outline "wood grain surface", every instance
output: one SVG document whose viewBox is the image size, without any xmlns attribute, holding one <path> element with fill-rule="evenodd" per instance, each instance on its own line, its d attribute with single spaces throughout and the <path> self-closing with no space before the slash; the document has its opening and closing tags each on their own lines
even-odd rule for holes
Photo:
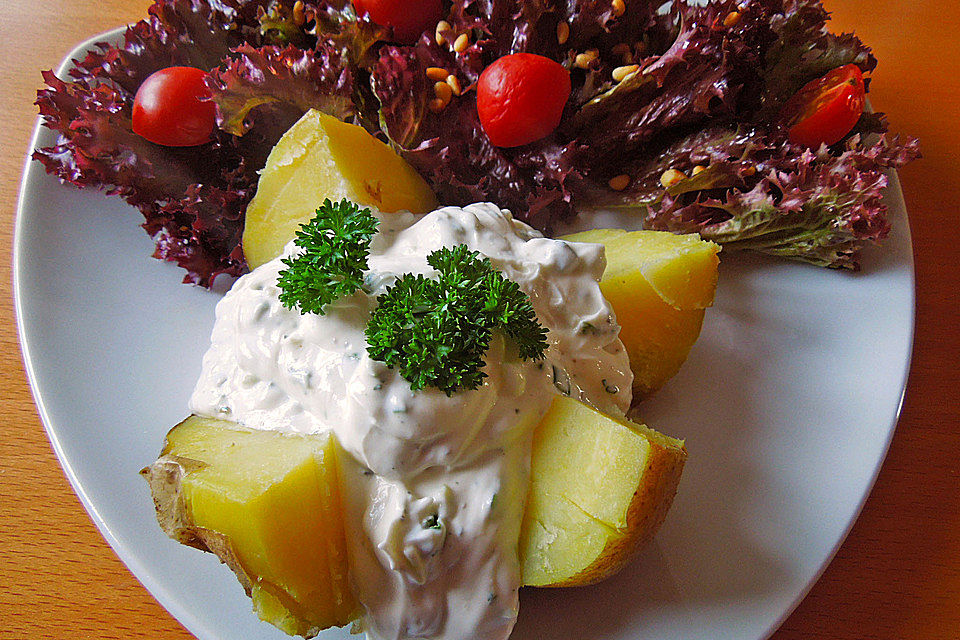
<svg viewBox="0 0 960 640">
<path fill-rule="evenodd" d="M 881 62 L 872 84 L 872 104 L 889 114 L 893 129 L 921 137 L 925 159 L 906 167 L 901 176 L 911 222 L 917 267 L 917 331 L 910 380 L 898 429 L 875 488 L 858 522 L 819 582 L 778 631 L 775 640 L 822 639 L 957 640 L 960 636 L 960 379 L 960 272 L 956 240 L 960 217 L 960 8 L 958 1 L 827 0 L 837 30 L 854 30 L 874 48 Z M 95 34 L 140 18 L 148 5 L 145 0 L 3 0 L 0 4 L 0 128 L 5 136 L 0 167 L 0 338 L 0 549 L 0 638 L 191 638 L 131 575 L 100 536 L 67 483 L 45 437 L 24 374 L 17 339 L 11 291 L 11 249 L 19 181 L 36 112 L 33 102 L 42 69 L 54 68 L 75 43 Z"/>
</svg>

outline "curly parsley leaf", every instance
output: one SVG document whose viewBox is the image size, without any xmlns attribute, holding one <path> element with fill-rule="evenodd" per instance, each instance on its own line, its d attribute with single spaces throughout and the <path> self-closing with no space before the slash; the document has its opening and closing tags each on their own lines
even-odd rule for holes
<svg viewBox="0 0 960 640">
<path fill-rule="evenodd" d="M 324 306 L 359 289 L 363 282 L 363 273 L 367 268 L 370 243 L 379 223 L 369 210 L 344 199 L 336 204 L 325 198 L 323 205 L 317 209 L 314 218 L 296 233 L 295 244 L 304 251 L 281 261 L 288 268 L 279 272 L 278 285 L 281 290 L 279 298 L 283 305 L 292 309 L 298 306 L 302 313 L 324 314 Z"/>
<path fill-rule="evenodd" d="M 495 270 L 488 259 L 462 245 L 433 251 L 426 260 L 439 273 L 434 280 L 420 275 L 406 274 L 378 298 L 378 307 L 373 313 L 366 329 L 368 352 L 371 358 L 398 369 L 415 391 L 432 385 L 450 396 L 459 389 L 478 389 L 486 375 L 482 370 L 492 331 L 501 330 L 516 342 L 521 359 L 542 359 L 547 346 L 545 329 L 539 324 L 529 299 L 516 284 Z"/>
<path fill-rule="evenodd" d="M 546 344 L 546 329 L 541 326 L 527 296 L 520 289 L 517 283 L 503 277 L 501 273 L 495 272 L 487 276 L 486 288 L 488 296 L 487 306 L 499 327 L 517 343 L 519 355 L 523 360 L 530 359 L 537 360 L 542 359 Z"/>
</svg>

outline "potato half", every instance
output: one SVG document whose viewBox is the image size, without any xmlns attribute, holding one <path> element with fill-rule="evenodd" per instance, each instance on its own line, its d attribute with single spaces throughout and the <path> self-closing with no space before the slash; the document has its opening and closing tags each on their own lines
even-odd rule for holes
<svg viewBox="0 0 960 640">
<path fill-rule="evenodd" d="M 600 283 L 601 290 L 613 308 L 621 328 L 620 337 L 626 348 L 634 375 L 633 393 L 637 400 L 653 393 L 677 373 L 700 334 L 705 309 L 712 305 L 717 283 L 720 245 L 702 240 L 696 234 L 680 235 L 657 231 L 628 232 L 620 229 L 599 229 L 566 236 L 565 240 L 603 244 L 606 250 L 607 266 Z"/>
<path fill-rule="evenodd" d="M 605 415 L 578 401 L 563 396 L 556 398 L 534 434 L 530 487 L 520 537 L 520 553 L 524 585 L 548 587 L 577 586 L 596 583 L 619 571 L 655 533 L 662 523 L 673 501 L 687 455 L 683 442 L 663 435 L 643 425 Z"/>
<path fill-rule="evenodd" d="M 436 208 L 435 196 L 421 176 L 392 149 L 359 126 L 349 124 L 315 110 L 310 110 L 282 136 L 271 152 L 261 173 L 255 196 L 247 208 L 242 243 L 245 258 L 252 269 L 276 257 L 294 236 L 299 227 L 312 219 L 316 210 L 326 198 L 336 201 L 345 198 L 361 205 L 372 206 L 387 214 L 404 210 L 423 214 Z"/>
<path fill-rule="evenodd" d="M 345 625 L 359 615 L 361 609 L 348 584 L 348 563 L 339 484 L 336 439 L 327 434 L 320 436 L 288 435 L 276 432 L 246 430 L 231 422 L 191 416 L 169 431 L 160 458 L 140 472 L 149 482 L 160 527 L 174 540 L 215 554 L 234 571 L 252 601 L 257 615 L 291 635 L 313 636 L 326 627 Z"/>
</svg>

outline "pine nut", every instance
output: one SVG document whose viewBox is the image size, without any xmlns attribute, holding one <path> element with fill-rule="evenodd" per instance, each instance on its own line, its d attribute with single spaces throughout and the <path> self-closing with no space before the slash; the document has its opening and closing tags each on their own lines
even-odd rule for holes
<svg viewBox="0 0 960 640">
<path fill-rule="evenodd" d="M 569 37 L 570 33 L 570 28 L 568 22 L 562 21 L 557 24 L 556 32 L 558 43 L 562 45 L 566 43 Z"/>
<path fill-rule="evenodd" d="M 460 96 L 462 92 L 462 89 L 458 78 L 454 75 L 451 74 L 446 77 L 445 81 L 450 87 L 454 95 Z"/>
<path fill-rule="evenodd" d="M 661 184 L 666 188 L 669 188 L 686 179 L 685 174 L 680 171 L 673 169 L 669 169 L 663 173 L 660 179 Z"/>
<path fill-rule="evenodd" d="M 740 22 L 742 15 L 739 11 L 732 11 L 724 18 L 723 22 L 724 26 L 730 28 L 736 26 Z"/>
<path fill-rule="evenodd" d="M 435 82 L 434 88 L 435 96 L 444 102 L 444 107 L 451 101 L 453 94 L 452 87 L 444 81 L 442 82 Z"/>
<path fill-rule="evenodd" d="M 447 42 L 442 34 L 442 32 L 451 30 L 451 25 L 445 21 L 439 21 L 436 27 L 435 32 L 435 40 L 438 45 L 443 45 Z"/>
<path fill-rule="evenodd" d="M 428 79 L 436 81 L 444 81 L 449 74 L 449 72 L 445 69 L 437 67 L 428 67 L 426 70 L 426 75 Z"/>
<path fill-rule="evenodd" d="M 639 65 L 629 65 L 625 66 L 616 67 L 612 72 L 613 79 L 617 82 L 621 82 L 628 77 L 639 71 Z"/>
<path fill-rule="evenodd" d="M 629 175 L 625 174 L 621 174 L 612 178 L 608 181 L 608 185 L 612 190 L 617 191 L 622 191 L 627 188 L 629 184 L 631 179 Z"/>
<path fill-rule="evenodd" d="M 453 48 L 457 53 L 461 53 L 465 51 L 470 45 L 469 35 L 465 34 L 460 34 L 456 39 L 454 43 Z"/>
<path fill-rule="evenodd" d="M 576 55 L 574 62 L 574 66 L 584 69 L 588 68 L 592 62 L 596 60 L 599 56 L 599 53 L 597 49 L 591 49 Z"/>
</svg>

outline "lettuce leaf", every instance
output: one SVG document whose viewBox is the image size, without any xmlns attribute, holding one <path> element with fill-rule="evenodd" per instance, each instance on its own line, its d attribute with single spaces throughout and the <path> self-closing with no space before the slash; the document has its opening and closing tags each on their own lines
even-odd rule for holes
<svg viewBox="0 0 960 640">
<path fill-rule="evenodd" d="M 242 45 L 233 50 L 235 57 L 220 68 L 211 71 L 209 82 L 218 110 L 218 123 L 222 130 L 238 136 L 245 134 L 255 125 L 250 112 L 256 109 L 260 120 L 269 122 L 277 132 L 266 137 L 276 140 L 308 109 L 317 109 L 346 121 L 354 120 L 356 113 L 352 97 L 354 81 L 350 68 L 342 60 L 341 53 L 322 42 L 315 51 L 308 51 L 289 45 L 285 48 L 268 46 L 256 49 L 248 45 Z"/>
<path fill-rule="evenodd" d="M 866 74 L 876 67 L 877 61 L 868 48 L 852 34 L 835 35 L 827 31 L 826 26 L 829 15 L 818 0 L 786 0 L 781 9 L 770 16 L 770 25 L 776 37 L 765 53 L 762 73 L 763 87 L 760 99 L 764 116 L 774 118 L 784 103 L 809 81 L 821 77 L 833 69 L 848 64 L 855 64 Z"/>
<path fill-rule="evenodd" d="M 583 173 L 576 165 L 585 145 L 560 130 L 544 139 L 522 147 L 507 149 L 492 145 L 480 125 L 476 109 L 476 92 L 471 90 L 486 66 L 503 55 L 526 51 L 548 56 L 569 66 L 578 50 L 593 46 L 608 53 L 629 34 L 643 33 L 650 24 L 660 24 L 653 2 L 629 2 L 626 14 L 617 18 L 610 3 L 596 0 L 561 2 L 534 0 L 455 0 L 447 19 L 452 28 L 441 35 L 452 42 L 458 34 L 471 34 L 471 45 L 459 55 L 431 38 L 422 38 L 416 45 L 407 47 L 385 46 L 373 71 L 373 88 L 379 102 L 382 130 L 408 161 L 428 180 L 442 202 L 461 205 L 487 199 L 511 209 L 519 218 L 547 231 L 559 220 L 573 215 L 573 200 Z M 457 77 L 465 92 L 437 114 L 426 109 L 432 84 L 423 77 L 425 67 L 442 67 Z M 573 72 L 573 94 L 586 102 L 602 83 L 598 78 L 609 70 L 598 67 L 584 70 L 578 69 Z M 570 24 L 570 37 L 562 45 L 556 36 L 559 22 Z M 577 111 L 576 99 L 569 103 L 563 120 L 571 119 Z"/>
<path fill-rule="evenodd" d="M 373 71 L 373 88 L 381 105 L 380 118 L 384 131 L 402 154 L 429 182 L 443 203 L 463 205 L 478 201 L 490 200 L 517 213 L 520 217 L 542 228 L 550 227 L 559 212 L 571 210 L 570 201 L 572 193 L 567 184 L 579 178 L 570 161 L 574 148 L 558 144 L 555 137 L 550 137 L 519 149 L 503 149 L 492 145 L 481 128 L 476 108 L 475 92 L 471 91 L 454 100 L 442 112 L 434 113 L 427 108 L 428 97 L 432 96 L 432 83 L 427 80 L 422 70 L 430 66 L 445 68 L 456 74 L 462 86 L 467 86 L 483 67 L 469 60 L 461 60 L 433 42 L 422 43 L 415 47 L 386 47 Z M 485 46 L 481 41 L 475 47 Z"/>
<path fill-rule="evenodd" d="M 837 267 L 856 267 L 862 242 L 881 239 L 886 233 L 885 211 L 878 196 L 887 182 L 882 169 L 901 165 L 918 154 L 916 141 L 884 141 L 879 147 L 864 144 L 862 135 L 887 131 L 882 114 L 867 114 L 841 145 L 814 152 L 788 143 L 779 115 L 781 105 L 805 83 L 840 65 L 853 63 L 870 72 L 877 61 L 853 35 L 834 36 L 824 29 L 828 15 L 817 0 L 714 1 L 702 6 L 675 1 L 667 12 L 657 12 L 658 2 L 627 2 L 628 12 L 617 19 L 606 2 L 464 1 L 453 3 L 450 37 L 465 32 L 476 35 L 470 48 L 459 57 L 427 37 L 411 47 L 385 47 L 372 76 L 384 132 L 434 187 L 443 203 L 462 204 L 480 199 L 494 200 L 543 231 L 587 208 L 611 206 L 635 208 L 649 227 L 682 232 L 698 231 L 733 248 L 747 248 Z M 532 51 L 552 57 L 571 68 L 573 91 L 560 126 L 553 135 L 525 147 L 502 149 L 490 145 L 477 120 L 475 98 L 469 92 L 437 114 L 425 108 L 431 90 L 421 71 L 430 65 L 450 70 L 464 86 L 475 81 L 487 63 L 515 51 Z M 707 170 L 666 191 L 659 182 L 669 168 L 689 173 L 695 165 Z M 637 63 L 639 71 L 616 85 L 610 78 L 613 67 Z M 571 65 L 574 55 L 589 48 L 599 55 L 585 70 Z M 621 173 L 631 176 L 629 189 L 613 192 L 606 184 Z M 556 25 L 563 20 L 571 26 L 567 43 L 557 42 Z M 809 227 L 819 240 L 804 239 L 799 229 Z M 798 211 L 796 203 L 806 196 L 810 204 Z M 724 24 L 733 11 L 738 18 Z"/>
<path fill-rule="evenodd" d="M 211 71 L 209 85 L 218 108 L 220 128 L 237 136 L 245 135 L 256 123 L 265 139 L 272 144 L 308 109 L 317 109 L 345 121 L 363 125 L 374 133 L 378 131 L 376 108 L 372 103 L 368 67 L 375 61 L 374 48 L 385 36 L 386 30 L 370 22 L 368 18 L 358 19 L 350 5 L 340 7 L 328 4 L 305 5 L 302 19 L 312 39 L 310 47 L 300 47 L 288 42 L 285 47 L 269 46 L 258 49 L 247 44 L 232 49 L 230 59 Z"/>
<path fill-rule="evenodd" d="M 898 168 L 918 156 L 917 142 L 883 138 L 871 146 L 864 146 L 857 134 L 847 140 L 839 153 L 824 147 L 816 151 L 794 147 L 784 140 L 771 138 L 755 130 L 748 132 L 721 129 L 698 134 L 696 144 L 675 144 L 669 155 L 672 166 L 708 166 L 705 170 L 664 190 L 640 211 L 646 228 L 682 233 L 695 233 L 733 249 L 747 249 L 828 267 L 859 269 L 861 248 L 866 242 L 879 242 L 887 236 L 890 227 L 881 195 L 888 182 L 886 170 Z M 650 167 L 646 179 L 652 183 L 661 167 Z"/>
<path fill-rule="evenodd" d="M 578 201 L 637 210 L 647 228 L 684 233 L 696 232 L 731 249 L 747 249 L 835 268 L 859 269 L 861 248 L 867 242 L 880 242 L 890 230 L 881 194 L 888 183 L 885 170 L 900 167 L 920 155 L 917 140 L 871 136 L 888 130 L 883 114 L 866 113 L 846 138 L 831 148 L 812 150 L 790 143 L 778 114 L 784 102 L 807 82 L 840 65 L 854 63 L 869 72 L 877 63 L 866 47 L 851 35 L 836 36 L 825 31 L 827 12 L 814 0 L 741 3 L 742 17 L 733 30 L 697 27 L 693 15 L 682 12 L 677 39 L 667 52 L 643 70 L 672 68 L 660 77 L 661 89 L 680 87 L 684 76 L 695 69 L 696 59 L 718 49 L 725 52 L 713 70 L 704 65 L 686 91 L 670 100 L 668 92 L 648 103 L 665 107 L 636 112 L 623 128 L 631 131 L 619 137 L 633 153 L 628 161 L 595 173 L 592 191 Z M 698 11 L 700 24 L 713 23 L 732 7 L 727 3 L 714 3 Z M 602 181 L 624 172 L 632 177 L 629 188 L 620 193 L 604 189 Z M 682 172 L 687 178 L 667 188 L 660 184 L 661 176 L 670 169 Z M 627 119 L 624 99 L 610 105 L 615 118 Z M 728 54 L 739 60 L 750 60 L 753 68 L 738 69 Z M 697 106 L 695 96 L 709 96 L 706 110 Z M 648 122 L 639 116 L 651 113 L 658 119 L 652 126 L 643 127 Z M 614 144 L 617 136 L 609 134 L 601 148 Z M 599 155 L 593 166 L 613 165 Z M 628 142 L 641 136 L 643 146 L 630 146 Z M 676 51 L 689 59 L 677 65 Z M 640 91 L 652 91 L 649 81 Z M 682 75 L 671 81 L 670 72 Z"/>
</svg>

